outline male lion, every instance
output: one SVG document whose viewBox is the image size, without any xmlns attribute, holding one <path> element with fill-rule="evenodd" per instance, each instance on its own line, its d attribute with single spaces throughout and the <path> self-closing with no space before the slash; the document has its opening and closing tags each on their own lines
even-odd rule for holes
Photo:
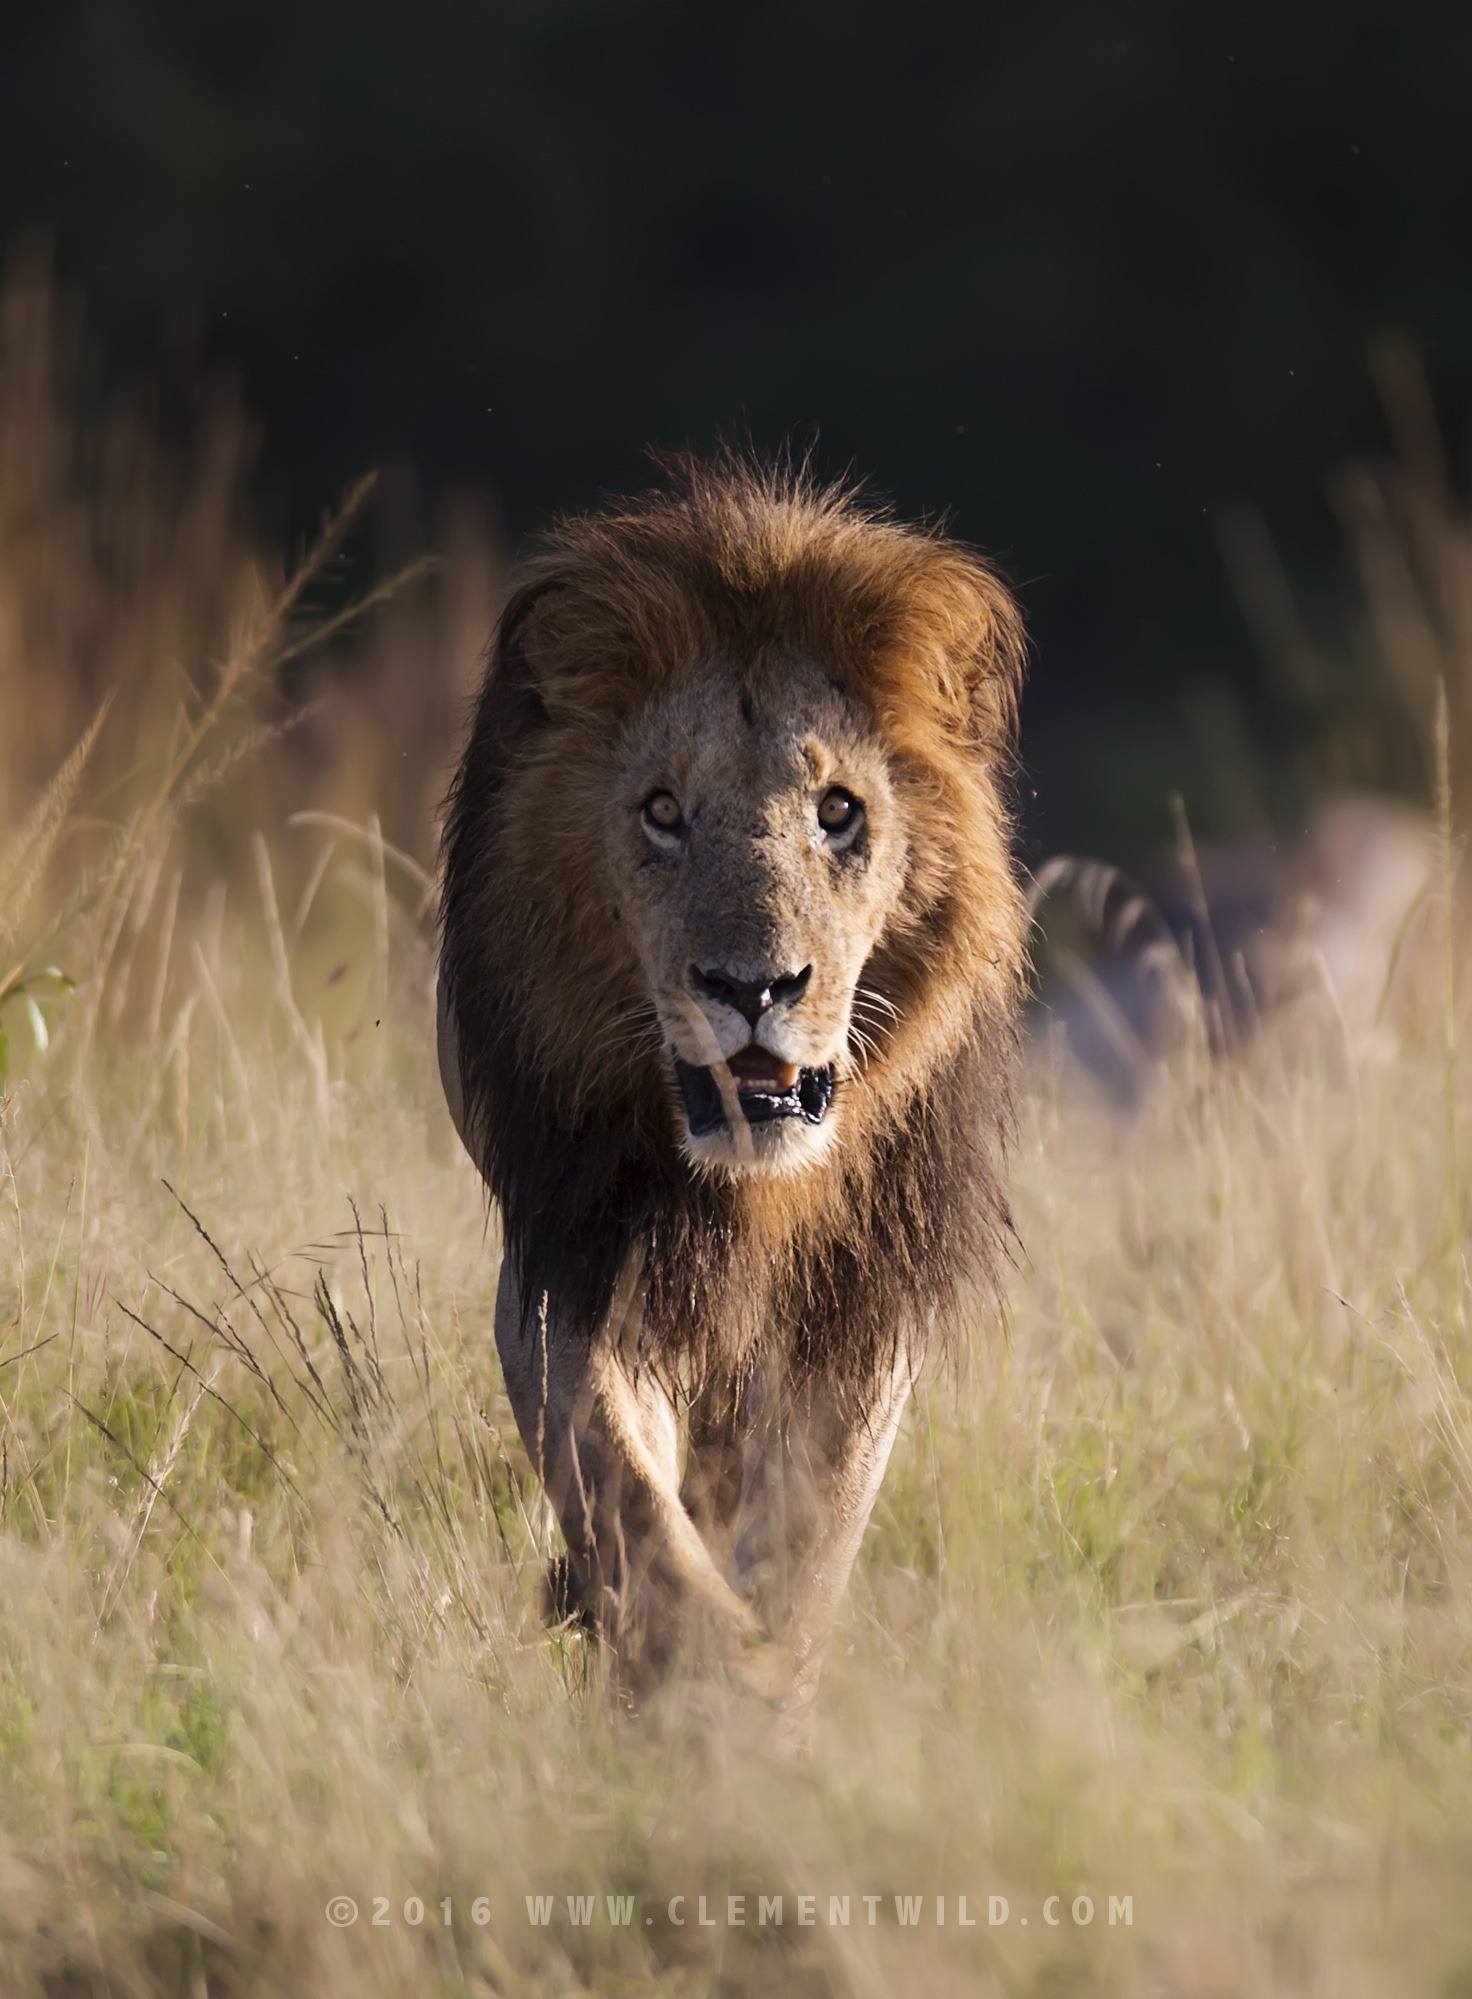
<svg viewBox="0 0 1472 1999">
<path fill-rule="evenodd" d="M 788 1703 L 804 1707 L 918 1367 L 970 1288 L 994 1282 L 1010 1221 L 994 1164 L 1004 1130 L 1023 956 L 1024 908 L 1010 857 L 1008 795 L 1023 647 L 1018 609 L 990 567 L 971 551 L 884 517 L 805 475 L 728 458 L 670 464 L 671 489 L 559 527 L 505 608 L 450 804 L 444 854 L 439 1036 L 443 1082 L 456 1125 L 503 1213 L 505 1249 L 494 1323 L 511 1407 L 567 1538 L 563 1599 L 610 1641 L 626 1684 L 644 1687 L 694 1642 L 738 1658 L 766 1634 Z M 688 1417 L 682 1474 L 676 1403 Z"/>
</svg>

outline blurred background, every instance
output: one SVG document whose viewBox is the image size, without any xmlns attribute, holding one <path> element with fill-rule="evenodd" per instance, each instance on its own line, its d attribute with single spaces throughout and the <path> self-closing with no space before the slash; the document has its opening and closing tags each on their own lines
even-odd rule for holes
<svg viewBox="0 0 1472 1999">
<path fill-rule="evenodd" d="M 376 468 L 377 490 L 296 611 L 326 618 L 425 553 L 440 560 L 386 611 L 276 671 L 270 698 L 312 712 L 291 734 L 281 790 L 256 787 L 251 809 L 375 810 L 406 853 L 430 859 L 435 805 L 509 560 L 552 515 L 645 479 L 644 447 L 795 440 L 832 473 L 853 467 L 905 512 L 941 516 L 1001 561 L 1024 599 L 1037 650 L 1025 714 L 1024 841 L 1032 859 L 1068 847 L 1134 860 L 1171 841 L 1173 793 L 1204 842 L 1256 841 L 1301 829 L 1321 797 L 1348 789 L 1426 796 L 1434 681 L 1446 679 L 1461 739 L 1472 593 L 1462 499 L 1472 401 L 1472 13 L 1449 0 L 963 5 L 946 0 L 702 9 L 656 0 L 529 0 L 388 7 L 369 0 L 55 0 L 0 16 L 0 241 L 8 266 L 0 387 L 0 776 L 15 816 L 74 743 L 105 690 L 142 717 L 165 654 L 198 676 L 223 645 L 251 577 L 285 573 L 349 486 Z"/>
</svg>

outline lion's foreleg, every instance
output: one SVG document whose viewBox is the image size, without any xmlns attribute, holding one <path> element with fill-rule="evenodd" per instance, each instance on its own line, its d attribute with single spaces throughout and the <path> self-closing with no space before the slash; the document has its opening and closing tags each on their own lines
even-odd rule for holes
<svg viewBox="0 0 1472 1999">
<path fill-rule="evenodd" d="M 790 1705 L 801 1711 L 816 1695 L 826 1644 L 881 1485 L 918 1364 L 916 1355 L 902 1351 L 876 1381 L 864 1387 L 823 1376 L 792 1386 L 767 1388 L 765 1409 L 751 1427 L 736 1541 L 736 1566 L 777 1632 L 786 1662 Z"/>
<path fill-rule="evenodd" d="M 728 1375 L 718 1375 L 693 1393 L 687 1409 L 687 1454 L 681 1495 L 715 1561 L 725 1574 L 731 1574 L 733 1545 L 743 1488 L 745 1441 L 751 1423 L 746 1388 Z"/>
<path fill-rule="evenodd" d="M 711 1645 L 726 1653 L 744 1648 L 756 1636 L 752 1614 L 718 1571 L 679 1493 L 677 1420 L 671 1397 L 647 1369 L 637 1374 L 627 1358 L 632 1286 L 626 1285 L 607 1322 L 589 1335 L 544 1306 L 524 1312 L 513 1274 L 505 1265 L 496 1299 L 496 1337 L 510 1402 L 523 1440 L 557 1514 L 567 1543 L 575 1595 L 613 1646 L 628 1677 L 636 1684 L 664 1668 L 681 1652 Z"/>
</svg>

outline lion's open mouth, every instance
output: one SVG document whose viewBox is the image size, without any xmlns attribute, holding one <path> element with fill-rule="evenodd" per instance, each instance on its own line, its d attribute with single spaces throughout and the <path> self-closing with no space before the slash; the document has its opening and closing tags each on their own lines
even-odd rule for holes
<svg viewBox="0 0 1472 1999">
<path fill-rule="evenodd" d="M 726 1066 L 735 1085 L 741 1111 L 748 1124 L 754 1125 L 798 1117 L 813 1125 L 821 1124 L 831 1102 L 835 1081 L 833 1066 L 806 1069 L 787 1063 L 760 1047 L 751 1046 L 730 1056 Z M 726 1108 L 713 1069 L 690 1065 L 675 1057 L 675 1069 L 692 1137 L 703 1137 L 727 1124 Z"/>
</svg>

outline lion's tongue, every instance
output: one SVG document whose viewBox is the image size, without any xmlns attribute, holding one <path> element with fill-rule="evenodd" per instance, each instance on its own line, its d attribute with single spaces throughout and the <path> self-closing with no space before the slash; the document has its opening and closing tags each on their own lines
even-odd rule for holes
<svg viewBox="0 0 1472 1999">
<path fill-rule="evenodd" d="M 796 1086 L 799 1075 L 799 1066 L 784 1062 L 768 1051 L 754 1046 L 741 1050 L 727 1058 L 727 1065 L 739 1091 L 745 1090 L 774 1095 L 785 1095 Z"/>
</svg>

